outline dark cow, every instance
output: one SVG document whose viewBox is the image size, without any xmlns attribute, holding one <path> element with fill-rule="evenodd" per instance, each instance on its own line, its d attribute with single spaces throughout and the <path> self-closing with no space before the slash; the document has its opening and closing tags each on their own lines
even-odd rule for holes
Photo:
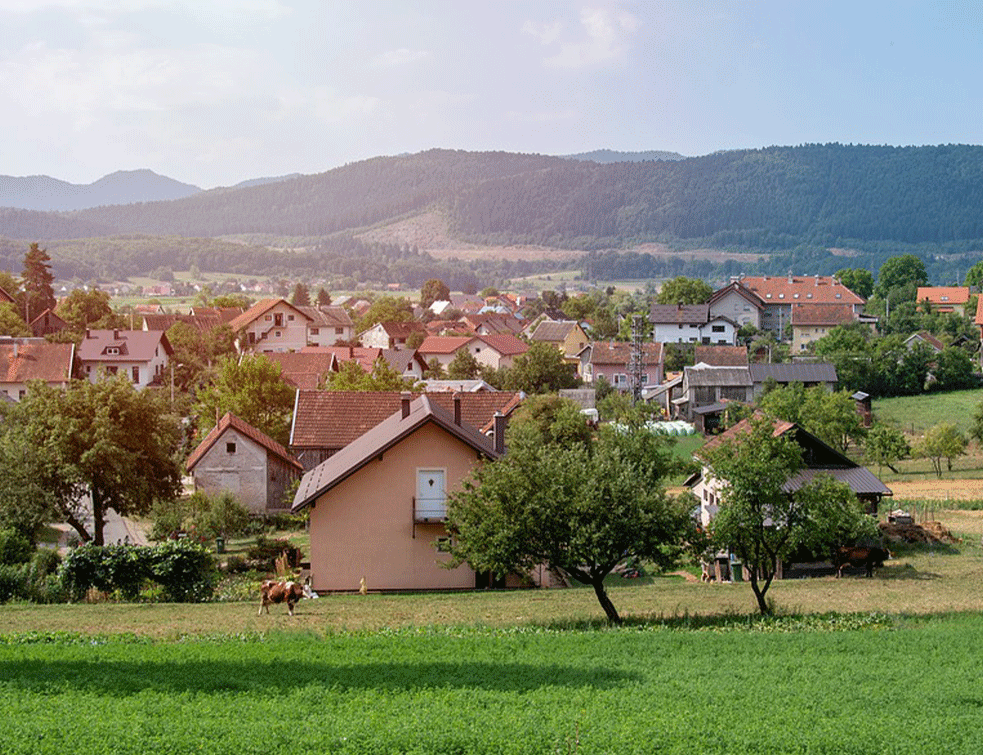
<svg viewBox="0 0 983 755">
<path fill-rule="evenodd" d="M 872 577 L 874 567 L 882 567 L 885 560 L 894 557 L 887 549 L 877 547 L 856 547 L 838 547 L 833 556 L 833 564 L 837 569 L 837 578 L 841 577 L 843 569 L 848 565 L 855 567 L 865 567 L 867 577 Z"/>
<path fill-rule="evenodd" d="M 269 605 L 286 602 L 289 615 L 293 615 L 294 605 L 303 598 L 311 598 L 315 597 L 310 587 L 306 584 L 290 581 L 283 581 L 265 580 L 261 586 L 261 604 L 258 615 L 262 615 L 264 607 L 269 615 Z"/>
</svg>

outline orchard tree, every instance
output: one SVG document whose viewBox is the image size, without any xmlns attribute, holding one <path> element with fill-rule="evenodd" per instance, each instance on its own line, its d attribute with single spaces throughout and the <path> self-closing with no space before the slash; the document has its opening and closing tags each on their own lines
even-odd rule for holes
<svg viewBox="0 0 983 755">
<path fill-rule="evenodd" d="M 295 392 L 283 379 L 281 366 L 262 355 L 244 355 L 241 360 L 234 357 L 227 357 L 221 360 L 211 381 L 198 390 L 194 411 L 198 418 L 199 431 L 203 437 L 228 411 L 284 445 L 288 444 Z"/>
<path fill-rule="evenodd" d="M 568 445 L 516 442 L 510 428 L 508 455 L 478 467 L 460 491 L 448 495 L 448 528 L 453 534 L 452 565 L 467 563 L 478 572 L 491 572 L 500 577 L 512 572 L 525 573 L 546 565 L 593 589 L 609 622 L 620 623 L 620 616 L 605 588 L 604 580 L 618 565 L 630 561 L 647 561 L 659 568 L 670 568 L 681 557 L 691 526 L 688 505 L 667 495 L 664 485 L 677 466 L 667 440 L 637 427 L 619 433 L 607 427 L 590 443 Z"/>
<path fill-rule="evenodd" d="M 121 515 L 146 514 L 156 501 L 173 499 L 181 490 L 181 469 L 176 457 L 182 433 L 175 417 L 169 413 L 165 398 L 157 391 L 136 389 L 124 376 L 104 376 L 95 382 L 73 381 L 65 388 L 54 388 L 38 381 L 31 384 L 25 397 L 8 413 L 9 435 L 4 444 L 5 473 L 0 488 L 0 498 L 8 497 L 11 485 L 21 488 L 13 494 L 33 497 L 33 504 L 48 508 L 50 517 L 70 524 L 84 541 L 102 545 L 106 510 L 110 507 Z M 93 522 L 90 530 L 86 522 L 90 503 Z"/>
<path fill-rule="evenodd" d="M 932 427 L 914 444 L 913 453 L 916 457 L 929 459 L 938 478 L 942 478 L 942 459 L 946 461 L 948 471 L 952 472 L 952 464 L 954 459 L 965 454 L 968 446 L 968 439 L 954 423 L 943 422 Z"/>
<path fill-rule="evenodd" d="M 54 277 L 50 270 L 50 257 L 45 250 L 40 248 L 38 243 L 32 243 L 24 259 L 24 267 L 22 275 L 25 304 L 25 321 L 29 323 L 47 309 L 54 310 L 57 303 L 54 293 L 53 286 Z"/>
<path fill-rule="evenodd" d="M 777 565 L 801 547 L 818 553 L 837 542 L 855 541 L 860 537 L 873 534 L 876 524 L 872 518 L 864 514 L 860 502 L 847 486 L 826 475 L 821 475 L 798 487 L 791 481 L 803 466 L 803 448 L 789 434 L 776 434 L 773 420 L 758 415 L 727 440 L 703 453 L 710 477 L 720 481 L 718 510 L 710 524 L 712 545 L 734 552 L 749 571 L 751 586 L 761 615 L 772 613 L 766 594 L 777 572 Z"/>
<path fill-rule="evenodd" d="M 910 445 L 904 435 L 900 430 L 884 424 L 876 424 L 868 432 L 865 444 L 865 458 L 870 462 L 878 463 L 878 475 L 885 465 L 898 475 L 899 471 L 894 464 L 910 455 L 911 451 Z"/>
<path fill-rule="evenodd" d="M 59 303 L 56 312 L 69 326 L 70 330 L 79 336 L 89 328 L 119 328 L 126 327 L 123 319 L 115 314 L 110 304 L 110 297 L 108 293 L 97 289 L 86 290 L 82 289 L 75 289 Z"/>
<path fill-rule="evenodd" d="M 21 316 L 14 303 L 4 301 L 0 303 L 0 335 L 19 337 L 27 336 L 31 336 L 31 330 Z"/>
</svg>

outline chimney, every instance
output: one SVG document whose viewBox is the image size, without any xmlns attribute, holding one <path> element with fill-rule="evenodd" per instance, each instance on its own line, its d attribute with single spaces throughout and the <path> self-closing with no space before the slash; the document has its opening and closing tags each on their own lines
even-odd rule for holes
<svg viewBox="0 0 983 755">
<path fill-rule="evenodd" d="M 814 277 L 815 282 L 815 286 L 818 287 L 820 282 L 820 277 L 817 273 Z"/>
<path fill-rule="evenodd" d="M 462 399 L 460 391 L 456 391 L 453 396 L 454 420 L 455 425 L 460 426 L 462 425 Z"/>
<path fill-rule="evenodd" d="M 114 329 L 113 332 L 113 336 L 114 340 L 118 340 L 119 338 L 119 331 L 116 329 Z"/>
<path fill-rule="evenodd" d="M 13 356 L 16 360 L 19 354 L 19 344 L 15 339 L 13 342 Z"/>
<path fill-rule="evenodd" d="M 494 447 L 496 452 L 503 455 L 505 451 L 505 439 L 506 417 L 499 411 L 494 414 Z"/>
<path fill-rule="evenodd" d="M 410 392 L 405 391 L 401 393 L 401 404 L 402 418 L 409 417 L 412 395 Z"/>
</svg>

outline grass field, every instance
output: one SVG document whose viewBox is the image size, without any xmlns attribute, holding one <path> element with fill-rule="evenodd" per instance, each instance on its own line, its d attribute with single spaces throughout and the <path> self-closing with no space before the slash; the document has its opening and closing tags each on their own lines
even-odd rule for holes
<svg viewBox="0 0 983 755">
<path fill-rule="evenodd" d="M 414 594 L 331 595 L 301 603 L 292 619 L 282 607 L 257 617 L 257 602 L 189 605 L 146 604 L 0 605 L 0 753 L 263 753 L 865 753 L 976 753 L 983 716 L 983 657 L 978 651 L 983 615 L 983 511 L 945 510 L 937 516 L 960 540 L 954 544 L 894 546 L 896 556 L 873 577 L 826 577 L 776 582 L 769 593 L 780 615 L 759 621 L 748 584 L 703 584 L 680 576 L 613 581 L 610 595 L 626 620 L 624 627 L 608 627 L 590 589 Z"/>
<path fill-rule="evenodd" d="M 969 390 L 901 397 L 878 399 L 871 403 L 876 420 L 888 423 L 909 434 L 921 434 L 940 422 L 955 422 L 964 432 L 968 432 L 972 424 L 973 413 L 983 399 L 983 389 Z"/>
</svg>

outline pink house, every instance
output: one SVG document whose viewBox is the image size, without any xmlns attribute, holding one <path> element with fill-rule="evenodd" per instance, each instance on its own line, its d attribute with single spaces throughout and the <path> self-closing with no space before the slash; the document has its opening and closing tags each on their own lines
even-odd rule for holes
<svg viewBox="0 0 983 755">
<path fill-rule="evenodd" d="M 370 590 L 423 590 L 476 588 L 479 576 L 465 564 L 450 570 L 444 565 L 450 557 L 441 551 L 450 536 L 445 526 L 447 493 L 458 488 L 478 463 L 500 457 L 502 449 L 460 418 L 460 413 L 443 409 L 425 394 L 415 399 L 405 393 L 397 411 L 304 475 L 293 502 L 294 513 L 310 509 L 310 554 L 312 589 L 319 591 L 355 591 L 363 585 Z"/>
<path fill-rule="evenodd" d="M 620 390 L 629 390 L 629 364 L 631 356 L 631 344 L 626 342 L 603 341 L 590 343 L 580 354 L 580 375 L 587 385 L 593 385 L 601 376 L 611 385 Z M 662 343 L 642 343 L 642 386 L 662 383 L 664 363 Z"/>
</svg>

